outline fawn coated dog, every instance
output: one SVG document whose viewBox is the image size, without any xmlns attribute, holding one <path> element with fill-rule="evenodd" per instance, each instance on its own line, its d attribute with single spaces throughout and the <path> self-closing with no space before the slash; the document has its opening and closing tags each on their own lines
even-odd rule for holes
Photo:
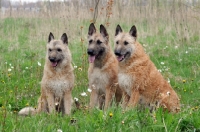
<svg viewBox="0 0 200 132">
<path fill-rule="evenodd" d="M 142 46 L 137 41 L 137 30 L 135 26 L 133 26 L 128 33 L 123 32 L 119 24 L 116 28 L 114 43 L 115 41 L 115 47 L 114 51 L 117 58 L 119 62 L 119 68 L 118 79 L 119 87 L 125 91 L 125 98 L 126 106 L 130 106 L 135 107 L 138 103 L 147 106 L 155 103 L 156 107 L 161 106 L 171 112 L 175 113 L 180 110 L 180 104 L 179 99 L 176 93 L 172 88 L 168 82 L 166 81 L 145 52 Z"/>
</svg>

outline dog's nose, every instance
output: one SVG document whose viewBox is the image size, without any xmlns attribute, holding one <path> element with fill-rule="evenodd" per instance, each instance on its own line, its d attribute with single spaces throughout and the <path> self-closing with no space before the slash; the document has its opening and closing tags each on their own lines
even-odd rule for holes
<svg viewBox="0 0 200 132">
<path fill-rule="evenodd" d="M 121 55 L 120 51 L 116 50 L 115 53 L 116 56 L 121 56 Z"/>
<path fill-rule="evenodd" d="M 49 59 L 51 62 L 55 62 L 56 60 L 56 58 L 54 57 L 49 57 Z"/>
<path fill-rule="evenodd" d="M 93 56 L 94 54 L 94 50 L 92 49 L 88 49 L 87 52 L 88 54 Z"/>
</svg>

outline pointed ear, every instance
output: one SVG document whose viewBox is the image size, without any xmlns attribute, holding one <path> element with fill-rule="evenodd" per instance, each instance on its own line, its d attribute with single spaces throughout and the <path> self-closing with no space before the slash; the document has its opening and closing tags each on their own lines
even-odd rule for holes
<svg viewBox="0 0 200 132">
<path fill-rule="evenodd" d="M 88 34 L 89 35 L 91 36 L 93 33 L 96 33 L 96 29 L 94 23 L 91 23 L 89 27 Z"/>
<path fill-rule="evenodd" d="M 115 35 L 116 37 L 119 33 L 123 32 L 120 26 L 121 25 L 117 25 Z"/>
<path fill-rule="evenodd" d="M 130 35 L 134 37 L 137 37 L 137 30 L 135 26 L 136 25 L 133 25 L 129 32 Z"/>
<path fill-rule="evenodd" d="M 100 28 L 100 33 L 101 33 L 103 37 L 108 37 L 108 34 L 106 29 L 101 23 Z"/>
<path fill-rule="evenodd" d="M 52 33 L 50 32 L 48 40 L 48 44 L 52 39 L 53 41 L 54 37 Z"/>
<path fill-rule="evenodd" d="M 64 44 L 68 44 L 68 38 L 66 33 L 64 33 L 61 37 L 61 39 Z"/>
</svg>

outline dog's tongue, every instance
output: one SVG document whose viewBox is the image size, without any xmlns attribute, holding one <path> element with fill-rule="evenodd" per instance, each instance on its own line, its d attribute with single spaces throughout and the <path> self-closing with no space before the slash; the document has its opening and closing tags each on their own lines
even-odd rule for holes
<svg viewBox="0 0 200 132">
<path fill-rule="evenodd" d="M 55 67 L 56 67 L 58 63 L 56 62 L 52 62 L 52 66 Z"/>
<path fill-rule="evenodd" d="M 89 56 L 89 62 L 92 63 L 94 62 L 95 58 L 95 56 Z"/>
<path fill-rule="evenodd" d="M 118 61 L 122 61 L 124 59 L 124 55 L 120 56 L 117 56 Z"/>
</svg>

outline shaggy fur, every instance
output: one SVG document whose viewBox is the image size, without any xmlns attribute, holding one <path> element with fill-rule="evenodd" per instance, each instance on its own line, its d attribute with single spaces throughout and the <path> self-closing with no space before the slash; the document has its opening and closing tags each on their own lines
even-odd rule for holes
<svg viewBox="0 0 200 132">
<path fill-rule="evenodd" d="M 36 110 L 24 108 L 18 113 L 21 115 L 27 115 L 28 113 L 33 114 L 43 112 L 47 112 L 51 113 L 57 111 L 61 112 L 64 114 L 70 114 L 71 109 L 72 99 L 71 92 L 74 86 L 74 79 L 73 68 L 71 64 L 71 55 L 70 51 L 68 47 L 68 39 L 66 34 L 64 33 L 61 38 L 61 40 L 54 40 L 54 37 L 52 33 L 49 34 L 49 39 L 47 45 L 46 58 L 44 67 L 43 76 L 41 83 L 41 95 L 39 99 L 38 100 L 38 107 Z"/>
<path fill-rule="evenodd" d="M 115 95 L 116 99 L 118 103 L 121 98 L 122 93 L 118 87 L 118 62 L 109 44 L 109 37 L 107 32 L 104 26 L 100 24 L 100 33 L 97 33 L 94 25 L 93 23 L 89 25 L 88 38 L 88 43 L 89 41 L 87 52 L 89 56 L 89 63 L 90 61 L 88 72 L 89 84 L 89 88 L 92 89 L 90 100 L 90 107 L 92 108 L 96 106 L 97 106 L 101 109 L 102 109 L 104 102 L 105 104 L 104 109 L 107 109 L 110 103 L 113 96 Z"/>
<path fill-rule="evenodd" d="M 153 63 L 145 53 L 142 46 L 136 41 L 137 35 L 137 31 L 135 26 L 132 27 L 128 33 L 124 33 L 119 25 L 118 25 L 116 29 L 115 38 L 114 43 L 115 41 L 115 53 L 117 58 L 119 62 L 119 67 L 118 80 L 120 88 L 124 89 L 126 91 L 125 98 L 126 96 L 125 101 L 127 101 L 126 105 L 134 107 L 135 106 L 139 103 L 141 104 L 148 105 L 154 104 L 158 107 L 159 106 L 161 106 L 171 112 L 178 112 L 180 109 L 180 104 L 179 99 L 176 93 L 171 87 L 169 83 L 165 80 L 161 74 L 157 69 Z"/>
</svg>

